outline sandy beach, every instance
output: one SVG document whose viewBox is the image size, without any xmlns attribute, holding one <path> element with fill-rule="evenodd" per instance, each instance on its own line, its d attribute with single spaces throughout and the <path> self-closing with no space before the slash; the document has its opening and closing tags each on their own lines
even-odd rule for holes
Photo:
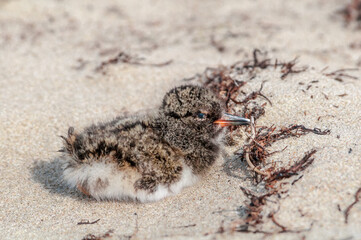
<svg viewBox="0 0 361 240">
<path fill-rule="evenodd" d="M 268 1 L 237 0 L 217 1 L 174 1 L 152 0 L 138 1 L 0 0 L 0 239 L 313 239 L 352 240 L 361 239 L 361 201 L 355 202 L 357 190 L 361 188 L 361 73 L 361 31 L 355 22 L 346 23 L 340 11 L 346 6 L 347 1 L 338 0 Z M 283 77 L 284 67 L 257 68 L 250 72 L 232 72 L 234 78 L 246 82 L 236 97 L 240 100 L 263 85 L 262 93 L 267 99 L 261 97 L 256 100 L 266 111 L 257 121 L 257 126 L 282 127 L 299 124 L 311 129 L 330 130 L 326 135 L 313 134 L 277 141 L 267 149 L 272 152 L 279 151 L 266 160 L 279 166 L 290 166 L 312 150 L 316 150 L 312 164 L 295 176 L 278 181 L 283 184 L 281 193 L 270 196 L 260 211 L 262 222 L 245 231 L 244 226 L 250 200 L 240 188 L 248 189 L 258 196 L 265 193 L 265 183 L 256 184 L 253 171 L 234 153 L 243 147 L 246 136 L 243 128 L 234 132 L 235 144 L 226 147 L 222 156 L 201 181 L 177 195 L 158 202 L 142 204 L 133 202 L 97 201 L 67 187 L 62 181 L 62 156 L 57 152 L 62 146 L 60 135 L 65 135 L 70 125 L 80 129 L 96 122 L 108 120 L 120 115 L 157 109 L 165 93 L 172 87 L 187 83 L 203 84 L 199 78 L 208 69 L 228 69 L 236 62 L 254 64 L 254 49 L 260 50 L 259 59 L 269 59 L 270 63 L 295 61 L 294 71 Z M 346 210 L 354 202 L 349 210 L 346 224 Z"/>
</svg>

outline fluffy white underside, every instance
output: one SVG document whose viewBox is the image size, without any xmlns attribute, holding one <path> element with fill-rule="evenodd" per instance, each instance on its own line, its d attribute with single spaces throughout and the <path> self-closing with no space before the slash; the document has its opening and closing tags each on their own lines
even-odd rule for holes
<svg viewBox="0 0 361 240">
<path fill-rule="evenodd" d="M 66 167 L 64 171 L 64 180 L 72 187 L 76 187 L 79 185 L 84 186 L 91 196 L 98 200 L 104 199 L 115 200 L 128 200 L 130 199 L 142 202 L 148 202 L 157 201 L 163 198 L 179 193 L 183 188 L 194 184 L 198 179 L 198 177 L 192 173 L 191 169 L 187 166 L 183 164 L 183 169 L 181 179 L 170 186 L 162 185 L 158 185 L 156 191 L 151 193 L 145 190 L 136 190 L 134 187 L 134 183 L 142 176 L 135 171 L 119 171 L 114 164 L 100 162 L 96 162 L 91 164 L 85 164 L 74 167 Z"/>
</svg>

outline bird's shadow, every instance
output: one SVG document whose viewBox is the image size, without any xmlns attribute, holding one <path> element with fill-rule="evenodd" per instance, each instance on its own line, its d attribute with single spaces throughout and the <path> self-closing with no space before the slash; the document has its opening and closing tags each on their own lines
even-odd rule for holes
<svg viewBox="0 0 361 240">
<path fill-rule="evenodd" d="M 87 196 L 79 192 L 75 189 L 69 187 L 64 180 L 63 175 L 64 170 L 63 168 L 64 160 L 60 157 L 56 157 L 50 161 L 46 161 L 40 160 L 35 161 L 30 169 L 31 176 L 34 181 L 41 184 L 45 189 L 52 193 L 73 198 L 80 200 L 91 201 L 95 201 L 94 199 Z"/>
<path fill-rule="evenodd" d="M 69 187 L 64 178 L 64 168 L 63 168 L 65 161 L 62 157 L 57 157 L 49 161 L 39 160 L 35 161 L 30 169 L 31 177 L 35 182 L 39 183 L 47 190 L 51 193 L 83 201 L 92 202 L 98 202 L 95 198 L 86 195 L 78 191 L 77 189 Z M 103 200 L 103 202 L 121 202 L 128 203 L 137 204 L 141 203 L 132 199 L 125 198 L 121 200 L 111 199 Z"/>
<path fill-rule="evenodd" d="M 240 155 L 236 154 L 229 155 L 224 153 L 223 157 L 224 161 L 223 166 L 223 171 L 229 176 L 240 179 L 245 180 L 249 179 L 253 179 L 254 177 L 250 172 L 248 169 L 248 165 L 245 161 L 241 161 L 241 159 Z"/>
</svg>

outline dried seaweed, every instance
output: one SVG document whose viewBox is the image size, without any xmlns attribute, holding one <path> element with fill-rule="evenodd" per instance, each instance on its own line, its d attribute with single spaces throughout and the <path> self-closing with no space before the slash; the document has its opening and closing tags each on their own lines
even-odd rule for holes
<svg viewBox="0 0 361 240">
<path fill-rule="evenodd" d="M 300 177 L 294 180 L 291 184 L 292 185 L 293 185 L 297 182 L 302 178 L 303 178 L 304 175 L 301 175 Z"/>
<path fill-rule="evenodd" d="M 243 149 L 243 153 L 241 159 L 246 160 L 248 153 L 250 161 L 252 161 L 253 165 L 257 167 L 259 165 L 265 163 L 266 158 L 274 153 L 270 153 L 265 149 L 271 146 L 275 142 L 279 140 L 286 139 L 292 137 L 299 137 L 307 134 L 311 132 L 318 135 L 325 135 L 330 133 L 330 130 L 327 129 L 323 131 L 317 128 L 311 129 L 306 127 L 302 125 L 290 125 L 292 126 L 282 128 L 276 132 L 276 127 L 262 127 L 257 130 L 259 131 L 254 130 L 255 134 L 254 139 L 250 143 L 245 145 Z M 302 169 L 294 168 L 289 168 L 289 174 L 293 174 Z M 312 151 L 308 158 L 301 160 L 300 164 L 309 159 L 315 152 Z M 265 175 L 269 177 L 272 176 L 269 169 Z M 280 174 L 285 174 L 285 172 L 280 172 Z M 283 171 L 287 171 L 284 168 Z"/>
<path fill-rule="evenodd" d="M 240 93 L 241 89 L 247 82 L 238 80 L 233 76 L 245 73 L 252 73 L 257 69 L 265 69 L 270 67 L 281 68 L 281 78 L 286 78 L 289 74 L 298 73 L 306 70 L 306 68 L 295 69 L 296 62 L 297 58 L 291 61 L 283 63 L 277 61 L 277 58 L 272 64 L 272 60 L 264 57 L 266 54 L 257 49 L 253 50 L 253 59 L 242 62 L 237 62 L 229 67 L 221 66 L 217 68 L 206 68 L 203 74 L 197 75 L 191 79 L 197 77 L 202 80 L 205 86 L 209 88 L 218 95 L 218 97 L 224 100 L 226 104 L 227 112 L 235 114 L 235 105 L 243 106 L 243 113 L 245 117 L 257 119 L 261 116 L 265 114 L 265 103 L 261 105 L 254 101 L 252 101 L 261 96 L 272 106 L 272 101 L 261 92 L 264 86 L 264 81 L 258 91 L 254 91 L 249 94 L 242 100 L 236 100 Z M 275 133 L 276 127 L 260 128 L 257 133 L 255 132 L 249 144 L 246 144 L 243 150 L 243 157 L 256 172 L 261 173 L 255 166 L 265 163 L 265 158 L 274 153 L 269 153 L 265 148 L 270 146 L 276 141 L 291 137 L 298 137 L 306 134 L 310 132 L 321 135 L 329 134 L 329 130 L 323 131 L 317 128 L 309 129 L 301 125 L 293 125 L 287 128 L 283 128 Z M 269 177 L 271 173 L 261 174 Z M 310 83 L 319 82 L 316 80 Z M 262 60 L 259 55 L 263 55 Z M 232 133 L 233 128 L 230 129 Z"/>
<path fill-rule="evenodd" d="M 195 224 L 191 224 L 187 225 L 174 227 L 172 228 L 187 228 L 194 227 L 197 225 Z"/>
<path fill-rule="evenodd" d="M 299 172 L 305 170 L 314 160 L 314 158 L 310 158 L 317 152 L 316 150 L 312 150 L 312 151 L 306 153 L 304 157 L 299 161 L 295 162 L 291 167 L 287 168 L 281 168 L 281 169 L 277 171 L 272 173 L 269 178 L 266 179 L 267 183 L 267 184 L 271 184 L 275 181 L 276 181 L 294 176 L 294 175 L 298 175 Z M 291 184 L 293 185 L 296 181 L 296 180 Z M 297 181 L 299 180 L 298 178 Z"/>
<path fill-rule="evenodd" d="M 304 127 L 303 125 L 293 125 L 286 128 L 282 128 L 276 132 L 276 127 L 262 127 L 256 131 L 253 116 L 251 119 L 251 131 L 250 142 L 244 146 L 243 151 L 242 158 L 246 160 L 250 167 L 258 174 L 263 175 L 268 192 L 261 196 L 257 196 L 246 189 L 241 187 L 241 189 L 251 202 L 245 206 L 248 213 L 248 215 L 244 220 L 243 224 L 237 227 L 236 231 L 255 233 L 271 234 L 271 232 L 266 232 L 256 228 L 256 230 L 249 230 L 249 226 L 255 227 L 263 222 L 263 217 L 262 210 L 268 198 L 275 195 L 280 196 L 288 192 L 288 190 L 281 192 L 283 184 L 276 185 L 278 181 L 297 175 L 311 165 L 315 159 L 311 157 L 316 153 L 316 149 L 305 153 L 304 157 L 289 167 L 284 167 L 276 171 L 271 167 L 265 171 L 261 171 L 256 167 L 254 166 L 254 162 L 259 164 L 264 163 L 267 157 L 274 153 L 270 153 L 265 149 L 271 146 L 276 141 L 292 137 L 299 137 L 307 134 L 311 132 L 320 135 L 325 135 L 330 133 L 329 129 L 322 131 L 317 128 L 312 129 Z M 297 233 L 310 230 L 312 226 L 308 229 L 298 230 L 291 230 L 279 223 L 275 218 L 274 213 L 267 215 L 275 225 L 282 230 L 272 233 Z M 303 175 L 291 183 L 293 185 L 304 176 Z M 253 162 L 250 162 L 252 158 Z"/>
<path fill-rule="evenodd" d="M 225 51 L 226 49 L 226 48 L 220 41 L 216 41 L 214 36 L 213 34 L 210 38 L 211 47 L 212 45 L 215 49 L 216 48 L 217 51 L 221 53 Z"/>
<path fill-rule="evenodd" d="M 241 187 L 242 192 L 245 194 L 250 201 L 250 203 L 246 205 L 247 217 L 243 220 L 242 224 L 238 224 L 233 230 L 234 231 L 248 233 L 259 233 L 268 234 L 291 233 L 299 233 L 312 230 L 313 222 L 311 226 L 307 229 L 292 230 L 281 224 L 276 220 L 275 215 L 279 210 L 279 209 L 275 212 L 270 213 L 267 217 L 278 227 L 282 230 L 272 232 L 264 231 L 257 228 L 257 225 L 263 223 L 263 215 L 262 211 L 268 200 L 272 196 L 276 195 L 281 196 L 279 195 L 286 192 L 280 192 L 280 190 L 274 189 L 265 194 L 258 196 L 253 193 L 247 189 Z M 253 230 L 251 230 L 250 227 L 256 228 Z"/>
<path fill-rule="evenodd" d="M 274 224 L 282 229 L 282 232 L 286 232 L 287 230 L 287 228 L 278 222 L 275 217 L 275 213 L 271 213 L 267 216 L 272 219 L 272 221 Z"/>
<path fill-rule="evenodd" d="M 207 68 L 204 72 L 186 80 L 190 80 L 197 79 L 203 82 L 204 86 L 210 88 L 217 96 L 225 101 L 228 112 L 232 114 L 239 114 L 239 109 L 236 110 L 236 106 L 242 107 L 244 116 L 251 119 L 251 134 L 247 135 L 248 139 L 241 151 L 240 156 L 240 160 L 246 161 L 251 169 L 255 172 L 255 179 L 258 180 L 260 174 L 266 185 L 265 194 L 258 196 L 245 188 L 241 187 L 241 189 L 251 202 L 246 204 L 245 209 L 247 216 L 241 220 L 241 224 L 237 224 L 233 231 L 270 234 L 277 233 L 297 233 L 310 230 L 312 226 L 308 229 L 295 230 L 291 230 L 279 223 L 275 217 L 275 212 L 266 216 L 281 230 L 274 232 L 267 232 L 262 230 L 256 226 L 264 222 L 263 208 L 269 198 L 276 195 L 281 198 L 289 190 L 282 190 L 284 183 L 276 184 L 282 180 L 299 174 L 313 163 L 316 150 L 311 150 L 305 153 L 303 158 L 288 167 L 283 167 L 276 170 L 273 166 L 263 171 L 258 168 L 266 163 L 266 159 L 277 152 L 271 152 L 267 149 L 274 143 L 280 140 L 294 137 L 298 138 L 309 133 L 313 133 L 319 135 L 325 135 L 331 132 L 327 129 L 322 131 L 318 128 L 308 128 L 302 125 L 294 124 L 287 127 L 278 128 L 274 126 L 256 128 L 254 121 L 265 113 L 265 107 L 267 103 L 272 106 L 271 100 L 262 92 L 265 82 L 262 83 L 259 90 L 247 94 L 243 92 L 242 87 L 254 78 L 259 71 L 269 68 L 280 69 L 281 74 L 280 79 L 286 79 L 289 75 L 300 73 L 306 70 L 306 66 L 301 68 L 296 66 L 297 58 L 287 62 L 281 62 L 267 58 L 266 54 L 255 48 L 252 60 L 240 61 L 235 63 L 229 67 L 223 66 L 216 68 Z M 330 73 L 332 77 L 338 74 L 344 74 L 340 77 L 350 77 L 341 71 Z M 260 97 L 264 98 L 267 101 L 259 105 L 255 100 Z M 303 175 L 292 182 L 292 186 L 303 177 Z M 243 100 L 239 97 L 242 93 L 244 95 Z M 310 84 L 318 82 L 317 79 Z M 251 231 L 249 227 L 253 228 Z"/>
<path fill-rule="evenodd" d="M 222 66 L 218 68 L 207 68 L 204 72 L 200 77 L 205 78 L 204 85 L 209 88 L 221 99 L 225 100 L 227 109 L 228 108 L 230 99 L 235 97 L 238 93 L 239 89 L 246 84 L 246 82 L 233 79 L 230 75 L 230 69 Z"/>
<path fill-rule="evenodd" d="M 83 220 L 77 223 L 77 225 L 81 225 L 94 224 L 98 222 L 99 221 L 101 220 L 99 219 L 96 220 L 91 222 L 88 220 Z"/>
<path fill-rule="evenodd" d="M 347 225 L 348 221 L 349 214 L 351 210 L 356 203 L 360 201 L 361 195 L 361 188 L 359 188 L 355 194 L 355 201 L 350 205 L 349 205 L 345 211 L 344 216 L 345 214 L 345 222 Z"/>
<path fill-rule="evenodd" d="M 351 71 L 357 71 L 360 69 L 356 68 L 350 68 L 348 69 L 341 69 L 328 73 L 326 73 L 322 74 L 333 79 L 340 82 L 344 82 L 345 78 L 357 80 L 359 78 L 351 75 L 344 72 Z M 325 71 L 328 68 L 324 69 L 321 72 Z"/>
<path fill-rule="evenodd" d="M 257 91 L 255 91 L 249 94 L 245 99 L 241 101 L 238 101 L 234 100 L 231 96 L 230 98 L 234 103 L 239 104 L 245 105 L 246 104 L 250 101 L 255 99 L 259 96 L 261 96 L 267 100 L 270 104 L 272 107 L 272 102 L 262 93 L 261 92 L 263 88 L 265 82 L 263 82 L 259 90 Z"/>
<path fill-rule="evenodd" d="M 298 73 L 304 72 L 307 68 L 308 67 L 304 67 L 296 69 L 295 68 L 297 61 L 298 57 L 290 61 L 286 62 L 280 62 L 276 59 L 272 61 L 270 58 L 265 58 L 261 60 L 260 61 L 258 55 L 267 55 L 267 52 L 262 53 L 259 49 L 255 49 L 253 52 L 253 60 L 244 62 L 240 69 L 238 65 L 238 70 L 240 70 L 243 74 L 243 69 L 247 69 L 253 72 L 255 70 L 258 68 L 261 69 L 265 69 L 271 67 L 277 68 L 280 67 L 281 71 L 281 79 L 285 79 L 289 74 Z"/>
<path fill-rule="evenodd" d="M 92 234 L 88 234 L 81 239 L 83 240 L 101 240 L 112 237 L 112 232 L 113 234 L 114 230 L 108 230 L 105 234 L 98 236 Z"/>
<path fill-rule="evenodd" d="M 249 94 L 242 100 L 238 100 L 237 97 L 242 93 L 240 90 L 245 84 L 256 76 L 257 72 L 256 70 L 263 70 L 269 68 L 280 68 L 281 73 L 280 78 L 285 79 L 288 75 L 302 72 L 306 70 L 306 67 L 296 68 L 296 64 L 297 58 L 294 59 L 288 62 L 279 62 L 277 59 L 273 60 L 266 57 L 267 53 L 266 52 L 262 52 L 258 49 L 254 49 L 252 54 L 253 58 L 250 60 L 238 61 L 228 67 L 224 66 L 220 66 L 217 68 L 206 68 L 202 74 L 197 74 L 190 78 L 182 79 L 185 81 L 196 79 L 200 80 L 204 86 L 210 89 L 221 99 L 225 101 L 228 113 L 234 104 L 245 106 L 245 110 L 248 110 L 248 114 L 255 113 L 256 119 L 264 113 L 259 105 L 255 107 L 247 108 L 250 101 L 255 99 L 260 96 L 267 100 L 272 106 L 272 102 L 261 92 L 264 84 L 264 81 L 259 90 Z M 247 73 L 249 79 L 245 81 L 237 79 L 235 76 L 245 75 Z"/>
<path fill-rule="evenodd" d="M 259 196 L 257 196 L 254 194 L 249 190 L 242 187 L 240 187 L 240 188 L 250 201 L 250 203 L 246 205 L 246 209 L 248 214 L 246 218 L 244 219 L 244 223 L 248 226 L 255 226 L 261 223 L 263 223 L 262 218 L 263 218 L 262 213 L 262 209 L 263 207 L 266 203 L 267 198 L 275 194 L 277 194 L 278 190 L 273 190 L 263 195 Z"/>
<path fill-rule="evenodd" d="M 125 63 L 133 65 L 149 66 L 158 67 L 162 67 L 170 64 L 174 61 L 173 60 L 169 60 L 165 62 L 161 63 L 147 63 L 141 62 L 145 59 L 132 56 L 124 52 L 120 52 L 116 57 L 114 57 L 102 62 L 101 63 L 98 67 L 95 68 L 95 71 L 103 71 L 106 66 L 119 63 Z"/>
<path fill-rule="evenodd" d="M 341 10 L 339 12 L 343 17 L 346 24 L 351 24 L 349 23 L 355 22 L 360 23 L 361 21 L 361 0 L 353 0 L 349 3 Z"/>
<path fill-rule="evenodd" d="M 281 64 L 281 71 L 283 74 L 281 75 L 281 79 L 284 79 L 290 74 L 300 73 L 306 71 L 307 69 L 307 67 L 305 67 L 297 69 L 294 68 L 296 64 L 296 62 L 298 58 L 296 56 L 296 58 L 288 62 L 284 63 Z"/>
</svg>

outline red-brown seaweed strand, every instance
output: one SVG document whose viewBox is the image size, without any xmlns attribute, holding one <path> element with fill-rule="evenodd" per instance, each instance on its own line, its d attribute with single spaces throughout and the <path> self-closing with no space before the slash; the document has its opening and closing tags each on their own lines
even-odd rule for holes
<svg viewBox="0 0 361 240">
<path fill-rule="evenodd" d="M 350 205 L 349 205 L 345 211 L 345 222 L 347 225 L 348 221 L 349 214 L 354 205 L 359 202 L 359 201 L 361 197 L 361 187 L 356 191 L 355 195 L 355 199 L 354 202 Z"/>
</svg>

